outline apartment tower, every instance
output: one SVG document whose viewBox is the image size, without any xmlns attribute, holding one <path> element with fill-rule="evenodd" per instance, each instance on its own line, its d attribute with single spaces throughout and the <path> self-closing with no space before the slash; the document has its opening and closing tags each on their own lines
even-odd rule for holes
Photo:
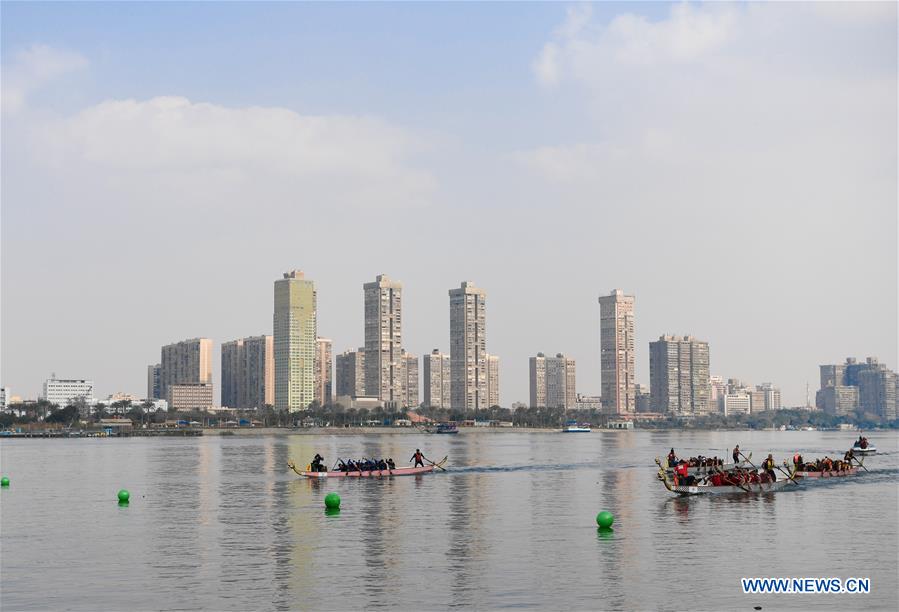
<svg viewBox="0 0 899 612">
<path fill-rule="evenodd" d="M 286 273 L 274 283 L 274 298 L 273 333 L 275 376 L 275 407 L 280 410 L 297 411 L 307 409 L 314 398 L 314 366 L 316 343 L 316 303 L 317 299 L 314 283 L 306 279 L 302 271 L 295 270 Z"/>
<path fill-rule="evenodd" d="M 431 353 L 423 356 L 422 361 L 423 365 L 424 405 L 439 408 L 449 408 L 451 404 L 450 388 L 451 380 L 450 355 L 442 353 L 435 348 Z"/>
<path fill-rule="evenodd" d="M 449 290 L 450 306 L 450 351 L 451 373 L 451 406 L 458 409 L 473 410 L 488 407 L 486 333 L 486 291 L 478 288 L 469 280 L 461 284 L 460 288 Z"/>
<path fill-rule="evenodd" d="M 324 406 L 332 404 L 332 340 L 325 338 L 317 338 L 314 369 L 314 382 L 315 386 L 314 399 L 318 402 L 319 406 Z"/>
<path fill-rule="evenodd" d="M 181 384 L 207 384 L 212 385 L 212 340 L 207 338 L 193 338 L 161 347 L 160 378 L 159 390 L 162 398 L 169 400 L 169 389 L 172 385 Z"/>
<path fill-rule="evenodd" d="M 685 416 L 708 414 L 711 410 L 710 402 L 711 388 L 709 372 L 709 348 L 708 343 L 689 336 L 678 336 L 662 335 L 658 341 L 650 342 L 650 383 L 651 405 L 653 411 Z M 764 404 L 764 393 L 761 393 L 762 400 Z M 757 411 L 753 405 L 752 412 Z"/>
<path fill-rule="evenodd" d="M 620 290 L 614 290 L 607 296 L 599 296 L 600 312 L 601 384 L 601 393 L 604 411 L 611 414 L 633 414 L 635 410 L 635 348 L 634 325 L 634 296 L 625 294 Z"/>
<path fill-rule="evenodd" d="M 400 404 L 404 401 L 402 333 L 402 285 L 384 275 L 378 275 L 375 281 L 364 284 L 365 390 L 365 395 L 375 397 L 384 402 L 393 402 Z"/>
</svg>

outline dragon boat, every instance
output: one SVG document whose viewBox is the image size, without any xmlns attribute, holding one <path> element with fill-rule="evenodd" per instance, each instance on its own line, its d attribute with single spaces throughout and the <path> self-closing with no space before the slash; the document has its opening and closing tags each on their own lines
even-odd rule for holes
<svg viewBox="0 0 899 612">
<path fill-rule="evenodd" d="M 404 467 L 400 468 L 379 470 L 347 471 L 319 471 L 299 470 L 293 462 L 288 461 L 287 466 L 297 474 L 302 477 L 310 479 L 335 478 L 378 478 L 400 476 L 418 475 L 432 472 L 436 469 L 444 470 L 443 466 L 447 460 L 445 456 L 441 461 L 424 466 L 416 467 Z"/>
<path fill-rule="evenodd" d="M 738 473 L 729 474 L 723 471 L 718 472 L 726 477 L 726 482 L 721 484 L 712 484 L 707 477 L 694 484 L 688 485 L 675 484 L 665 469 L 659 468 L 658 477 L 669 492 L 682 496 L 689 496 L 706 494 L 710 495 L 775 492 L 780 490 L 791 484 L 799 485 L 793 473 L 789 473 L 789 477 L 774 481 L 768 480 L 765 474 L 759 475 L 759 482 L 750 482 L 747 477 L 755 471 L 738 471 Z"/>
<path fill-rule="evenodd" d="M 716 473 L 719 471 L 730 471 L 737 468 L 741 468 L 748 469 L 752 467 L 751 461 L 747 459 L 751 459 L 752 453 L 750 452 L 746 461 L 734 463 L 711 465 L 688 466 L 688 474 L 696 476 L 704 476 Z M 674 467 L 668 464 L 667 458 L 663 459 L 656 457 L 655 462 L 659 467 L 667 471 L 669 475 L 673 475 Z"/>
</svg>

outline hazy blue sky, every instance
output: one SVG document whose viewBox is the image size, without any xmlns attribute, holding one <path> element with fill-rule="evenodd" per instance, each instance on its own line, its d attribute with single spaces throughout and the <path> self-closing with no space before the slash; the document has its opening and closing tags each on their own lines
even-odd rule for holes
<svg viewBox="0 0 899 612">
<path fill-rule="evenodd" d="M 362 285 L 382 272 L 404 282 L 405 346 L 416 355 L 448 346 L 448 289 L 468 279 L 488 290 L 488 350 L 501 358 L 502 404 L 527 400 L 527 358 L 537 352 L 564 352 L 577 359 L 579 392 L 599 393 L 598 296 L 618 287 L 636 295 L 637 379 L 648 384 L 648 342 L 665 333 L 691 334 L 710 341 L 713 374 L 781 385 L 787 404 L 804 404 L 806 382 L 817 388 L 817 364 L 870 355 L 897 366 L 897 52 L 895 3 L 689 4 L 346 4 L 2 3 L 2 384 L 17 394 L 35 396 L 47 375 L 93 378 L 99 395 L 122 391 L 145 394 L 146 365 L 158 361 L 160 345 L 198 335 L 215 339 L 217 383 L 220 341 L 272 331 L 272 282 L 288 269 L 301 268 L 318 284 L 320 335 L 333 338 L 336 352 L 363 344 Z"/>
</svg>

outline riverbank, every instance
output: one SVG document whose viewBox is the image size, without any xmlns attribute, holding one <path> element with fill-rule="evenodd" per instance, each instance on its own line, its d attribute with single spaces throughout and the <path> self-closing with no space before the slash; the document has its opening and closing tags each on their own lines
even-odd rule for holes
<svg viewBox="0 0 899 612">
<path fill-rule="evenodd" d="M 407 435 L 428 433 L 422 429 L 413 427 L 312 427 L 306 428 L 250 427 L 240 428 L 203 428 L 203 434 L 210 436 L 225 436 L 236 435 L 249 436 L 272 435 Z M 499 427 L 467 427 L 458 429 L 460 435 L 479 434 L 530 433 L 545 433 L 560 432 L 559 428 L 500 427 Z M 613 430 L 596 430 L 595 431 L 613 431 Z"/>
</svg>

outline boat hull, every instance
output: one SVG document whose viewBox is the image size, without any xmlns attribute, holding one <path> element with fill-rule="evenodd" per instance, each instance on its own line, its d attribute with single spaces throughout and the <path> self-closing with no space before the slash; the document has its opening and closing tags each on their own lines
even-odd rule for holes
<svg viewBox="0 0 899 612">
<path fill-rule="evenodd" d="M 859 455 L 868 455 L 877 453 L 876 447 L 869 445 L 867 448 L 863 449 L 857 446 L 853 446 L 852 450 L 854 454 Z"/>
<path fill-rule="evenodd" d="M 743 487 L 726 485 L 718 486 L 703 485 L 693 486 L 671 486 L 668 490 L 680 496 L 707 495 L 737 494 L 752 493 L 764 493 L 778 491 L 792 482 L 788 478 L 771 483 L 752 483 L 743 485 Z"/>
<path fill-rule="evenodd" d="M 795 473 L 795 477 L 814 479 L 826 478 L 843 477 L 856 475 L 859 469 L 854 467 L 848 470 L 838 471 L 834 470 L 830 471 L 798 471 Z"/>
<path fill-rule="evenodd" d="M 592 430 L 589 428 L 566 428 L 562 430 L 562 433 L 590 433 Z"/>
<path fill-rule="evenodd" d="M 325 472 L 297 471 L 297 473 L 303 477 L 312 479 L 331 478 L 375 478 L 397 476 L 404 476 L 422 474 L 432 472 L 435 468 L 433 465 L 421 467 L 414 467 L 398 468 L 391 470 L 379 470 L 348 472 L 335 471 Z"/>
<path fill-rule="evenodd" d="M 718 466 L 698 466 L 688 468 L 688 474 L 696 476 L 704 476 L 716 473 L 720 471 L 730 471 L 738 467 L 747 469 L 753 467 L 750 463 L 744 461 L 736 464 L 732 463 Z M 665 468 L 669 475 L 673 474 L 674 470 L 669 467 Z"/>
</svg>

